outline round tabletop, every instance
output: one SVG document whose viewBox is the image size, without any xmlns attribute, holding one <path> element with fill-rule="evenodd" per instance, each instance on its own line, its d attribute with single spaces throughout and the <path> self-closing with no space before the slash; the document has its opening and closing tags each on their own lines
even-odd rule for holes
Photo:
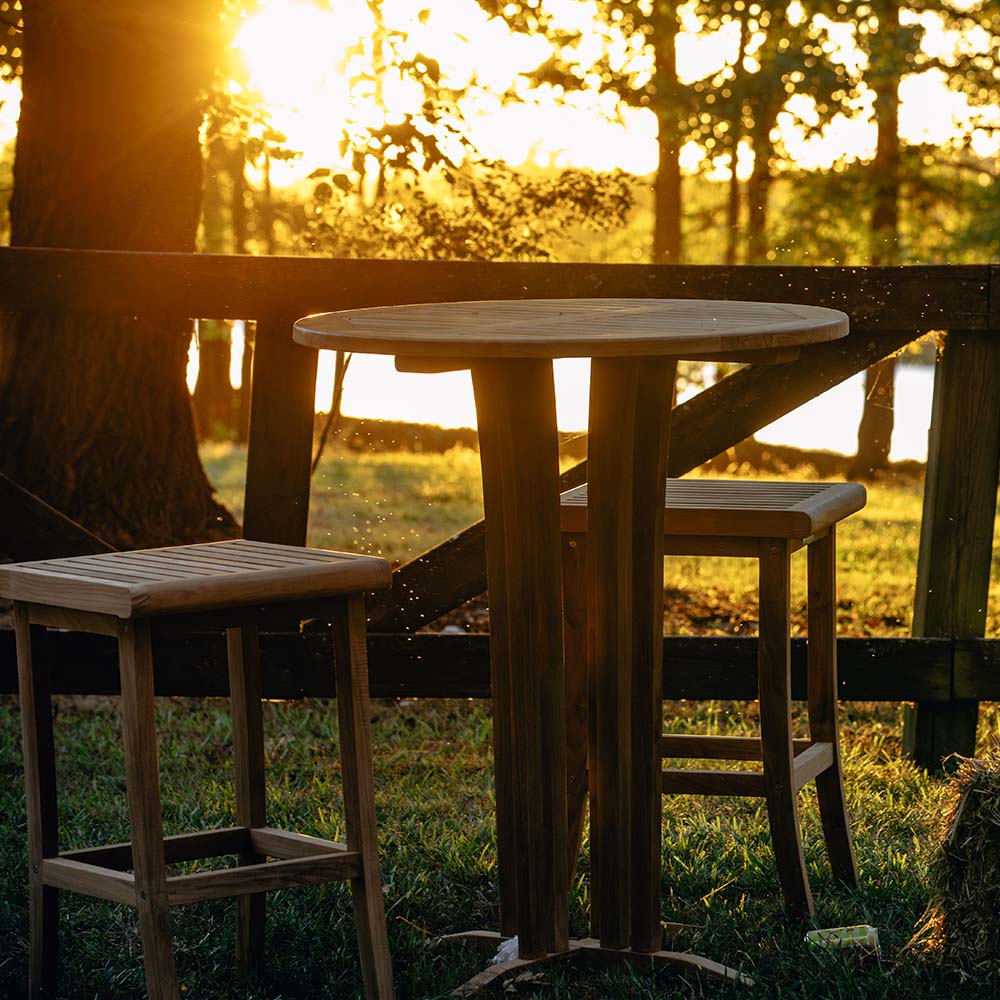
<svg viewBox="0 0 1000 1000">
<path fill-rule="evenodd" d="M 295 322 L 294 338 L 297 343 L 315 348 L 426 357 L 511 358 L 695 356 L 713 353 L 789 348 L 837 339 L 848 334 L 848 316 L 837 310 L 798 304 L 688 299 L 581 299 L 577 298 L 433 303 L 356 309 L 308 316 Z"/>
</svg>

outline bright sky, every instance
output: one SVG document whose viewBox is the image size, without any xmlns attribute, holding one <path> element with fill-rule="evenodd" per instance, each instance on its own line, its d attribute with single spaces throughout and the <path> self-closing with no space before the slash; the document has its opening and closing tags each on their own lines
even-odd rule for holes
<svg viewBox="0 0 1000 1000">
<path fill-rule="evenodd" d="M 517 87 L 520 101 L 502 105 L 497 96 L 545 59 L 549 50 L 544 39 L 512 35 L 499 19 L 490 20 L 473 0 L 415 5 L 409 0 L 384 0 L 385 21 L 408 34 L 412 52 L 422 51 L 439 59 L 444 81 L 471 90 L 461 105 L 478 149 L 514 164 L 574 165 L 606 170 L 618 166 L 641 176 L 656 169 L 656 119 L 650 110 L 616 108 L 614 94 L 590 92 L 568 96 L 551 87 Z M 310 0 L 262 0 L 258 13 L 248 19 L 236 37 L 254 88 L 266 97 L 276 124 L 305 155 L 298 164 L 278 165 L 271 179 L 280 184 L 337 161 L 340 126 L 351 97 L 345 79 L 348 46 L 372 32 L 371 17 L 365 0 L 333 0 L 329 10 Z M 841 157 L 868 159 L 874 155 L 875 132 L 870 91 L 848 117 L 840 114 L 822 135 L 806 139 L 799 124 L 816 119 L 813 103 L 805 94 L 794 97 L 779 120 L 780 144 L 804 167 L 827 168 Z M 947 91 L 940 70 L 906 78 L 901 91 L 900 132 L 906 142 L 947 143 L 976 116 L 964 96 Z M 688 14 L 677 42 L 679 76 L 687 83 L 711 74 L 736 57 L 739 42 L 735 30 L 699 34 L 697 19 Z M 596 0 L 547 0 L 564 26 L 586 30 L 594 21 Z M 419 98 L 407 82 L 388 77 L 383 80 L 385 113 L 368 104 L 369 118 L 384 114 L 390 119 Z M 961 41 L 933 14 L 922 14 L 928 54 L 947 58 Z M 853 46 L 850 27 L 827 23 L 835 57 L 863 68 L 864 56 Z M 981 129 L 973 135 L 973 150 L 984 157 L 996 154 L 1000 141 Z M 641 72 L 649 58 L 638 51 L 619 51 L 614 56 Z M 682 164 L 693 172 L 704 152 L 692 143 L 682 153 Z M 753 155 L 745 149 L 740 173 L 749 174 Z M 715 165 L 720 180 L 728 168 L 724 158 Z M 430 13 L 421 21 L 421 7 Z"/>
</svg>

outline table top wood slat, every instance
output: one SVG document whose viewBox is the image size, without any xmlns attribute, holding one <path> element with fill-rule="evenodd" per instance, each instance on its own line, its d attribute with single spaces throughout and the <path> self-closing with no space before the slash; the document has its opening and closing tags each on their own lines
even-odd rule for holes
<svg viewBox="0 0 1000 1000">
<path fill-rule="evenodd" d="M 0 565 L 0 598 L 114 615 L 123 618 L 193 612 L 261 601 L 288 601 L 383 589 L 391 582 L 391 566 L 386 560 L 369 556 L 233 540 L 160 549 Z"/>
<path fill-rule="evenodd" d="M 848 317 L 838 310 L 797 304 L 673 299 L 555 299 L 440 303 L 361 309 L 307 316 L 295 323 L 295 341 L 306 346 L 374 353 L 456 358 L 505 357 L 695 356 L 704 354 L 789 348 L 840 338 L 848 332 Z"/>
</svg>

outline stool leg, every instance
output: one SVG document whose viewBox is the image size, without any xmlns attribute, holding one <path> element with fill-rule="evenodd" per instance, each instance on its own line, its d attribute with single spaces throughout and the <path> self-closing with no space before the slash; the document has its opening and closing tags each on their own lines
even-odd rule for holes
<svg viewBox="0 0 1000 1000">
<path fill-rule="evenodd" d="M 141 619 L 122 623 L 119 644 L 125 760 L 135 883 L 144 966 L 149 1000 L 178 1000 L 178 992 L 165 881 L 166 877 L 155 722 L 152 661 L 149 623 Z"/>
<path fill-rule="evenodd" d="M 364 597 L 354 596 L 338 602 L 333 615 L 333 634 L 341 762 L 343 775 L 347 847 L 361 855 L 362 875 L 352 880 L 352 893 L 366 997 L 370 1000 L 392 1000 L 394 993 L 378 853 L 369 710 Z"/>
<path fill-rule="evenodd" d="M 759 704 L 763 763 L 768 814 L 778 876 L 786 908 L 793 917 L 800 918 L 813 914 L 813 906 L 801 843 L 794 778 L 791 723 L 790 630 L 790 551 L 788 543 L 781 539 L 766 539 L 761 542 L 759 566 L 760 603 L 759 650 Z"/>
<path fill-rule="evenodd" d="M 55 990 L 58 966 L 58 889 L 42 885 L 41 864 L 43 858 L 54 857 L 58 854 L 58 819 L 52 717 L 47 671 L 34 667 L 32 659 L 32 634 L 44 630 L 30 627 L 27 609 L 16 603 L 14 611 L 22 729 L 28 836 L 30 948 L 29 967 L 29 997 L 33 1000 Z"/>
<path fill-rule="evenodd" d="M 810 732 L 813 740 L 831 743 L 833 750 L 832 765 L 816 777 L 817 795 L 826 845 L 835 878 L 851 886 L 857 886 L 857 866 L 852 842 L 851 823 L 845 800 L 839 746 L 836 642 L 836 553 L 835 530 L 832 526 L 827 535 L 808 546 L 808 703 Z"/>
<path fill-rule="evenodd" d="M 256 626 L 227 629 L 227 643 L 233 735 L 237 824 L 251 829 L 266 826 L 265 766 L 259 646 Z M 257 971 L 263 962 L 265 941 L 266 894 L 262 892 L 238 897 L 237 962 L 243 972 Z M 252 852 L 239 854 L 240 866 L 263 863 L 265 858 Z"/>
<path fill-rule="evenodd" d="M 588 656 L 586 590 L 586 534 L 581 534 L 563 535 L 562 551 L 563 609 L 566 705 L 567 763 L 567 846 L 567 876 L 572 887 L 580 850 L 588 790 L 587 751 L 589 724 L 588 699 Z"/>
</svg>

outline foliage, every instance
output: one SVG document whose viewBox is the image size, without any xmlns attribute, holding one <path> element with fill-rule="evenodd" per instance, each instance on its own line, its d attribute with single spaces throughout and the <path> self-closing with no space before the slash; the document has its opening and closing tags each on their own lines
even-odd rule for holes
<svg viewBox="0 0 1000 1000">
<path fill-rule="evenodd" d="M 439 259 L 542 260 L 552 255 L 551 240 L 565 240 L 568 227 L 577 225 L 594 232 L 623 225 L 632 203 L 632 181 L 621 171 L 599 174 L 583 170 L 565 170 L 553 176 L 533 176 L 502 164 L 479 161 L 440 171 L 435 177 L 413 176 L 400 180 L 377 204 L 365 206 L 355 186 L 339 182 L 343 175 L 320 174 L 331 179 L 316 184 L 310 201 L 285 210 L 297 249 L 340 256 Z"/>
<path fill-rule="evenodd" d="M 22 74 L 22 54 L 21 43 L 23 31 L 22 6 L 21 0 L 0 0 L 0 79 L 8 79 Z"/>
</svg>

